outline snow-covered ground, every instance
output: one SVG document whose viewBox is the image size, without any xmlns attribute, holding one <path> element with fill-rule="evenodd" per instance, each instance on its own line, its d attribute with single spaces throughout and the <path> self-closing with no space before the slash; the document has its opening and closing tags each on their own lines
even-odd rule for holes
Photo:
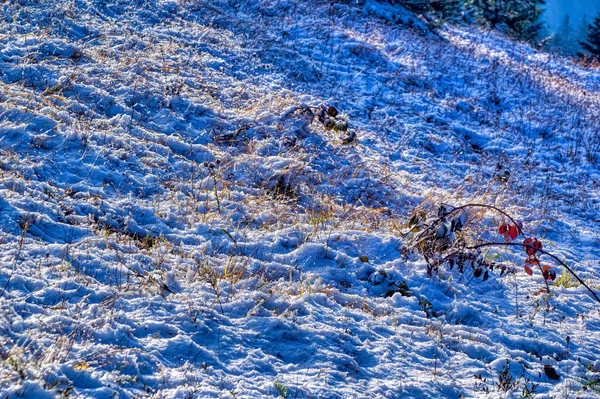
<svg viewBox="0 0 600 399">
<path fill-rule="evenodd" d="M 0 14 L 0 398 L 265 398 L 554 397 L 600 397 L 600 306 L 584 287 L 563 278 L 546 296 L 540 273 L 531 277 L 522 271 L 524 255 L 517 249 L 493 249 L 487 255 L 515 269 L 517 273 L 492 273 L 487 281 L 444 268 L 430 278 L 423 257 L 411 248 L 406 223 L 417 210 L 434 215 L 441 203 L 455 206 L 471 203 L 496 205 L 523 221 L 526 230 L 567 263 L 596 291 L 600 290 L 600 73 L 474 28 L 448 26 L 433 34 L 407 12 L 383 2 L 259 0 L 120 0 L 3 1 Z M 503 219 L 495 212 L 468 210 L 471 240 L 503 241 L 496 229 Z M 328 130 L 310 114 L 321 105 L 335 105 L 357 136 L 349 145 L 344 133 Z"/>
</svg>

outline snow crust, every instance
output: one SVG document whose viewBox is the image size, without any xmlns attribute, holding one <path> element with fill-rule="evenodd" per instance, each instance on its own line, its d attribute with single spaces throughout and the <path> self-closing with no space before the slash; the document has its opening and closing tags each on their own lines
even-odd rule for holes
<svg viewBox="0 0 600 399">
<path fill-rule="evenodd" d="M 434 33 L 406 10 L 379 2 L 262 0 L 237 1 L 165 0 L 59 0 L 51 2 L 10 1 L 0 7 L 0 398 L 267 398 L 401 398 L 518 397 L 533 389 L 538 397 L 599 397 L 600 381 L 600 307 L 582 286 L 553 286 L 549 298 L 539 294 L 544 282 L 520 272 L 509 276 L 492 275 L 485 283 L 451 271 L 429 278 L 423 258 L 409 253 L 400 228 L 419 205 L 489 203 L 514 214 L 597 291 L 600 241 L 600 76 L 598 72 L 475 28 L 445 26 Z M 301 110 L 333 104 L 357 132 L 357 142 L 343 145 L 340 134 L 325 130 Z M 522 256 L 516 251 L 498 251 L 497 256 L 521 269 Z M 499 219 L 487 214 L 492 240 Z M 555 368 L 561 380 L 551 380 L 543 367 Z M 508 375 L 513 383 L 503 390 L 498 376 Z M 397 289 L 403 281 L 411 296 Z"/>
</svg>

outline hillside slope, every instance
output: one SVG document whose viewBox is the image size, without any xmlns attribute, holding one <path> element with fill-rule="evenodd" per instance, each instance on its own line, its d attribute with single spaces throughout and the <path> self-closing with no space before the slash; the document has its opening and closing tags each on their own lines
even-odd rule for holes
<svg viewBox="0 0 600 399">
<path fill-rule="evenodd" d="M 599 291 L 600 197 L 600 73 L 473 28 L 446 27 L 434 34 L 406 12 L 383 3 L 263 1 L 66 1 L 0 4 L 0 397 L 245 398 L 282 397 L 295 398 L 513 397 L 533 392 L 544 397 L 597 397 L 600 386 L 600 310 L 590 293 L 576 283 L 552 284 L 550 296 L 542 294 L 543 278 L 524 274 L 519 250 L 494 250 L 486 254 L 517 270 L 504 276 L 494 272 L 486 282 L 450 269 L 430 277 L 423 257 L 409 246 L 406 223 L 416 210 L 434 214 L 440 204 L 490 203 L 513 214 L 594 289 Z M 335 105 L 356 135 L 355 141 L 312 118 L 321 105 Z M 502 219 L 495 213 L 469 212 L 469 221 L 488 228 L 474 233 L 482 240 L 503 240 L 496 232 Z"/>
</svg>

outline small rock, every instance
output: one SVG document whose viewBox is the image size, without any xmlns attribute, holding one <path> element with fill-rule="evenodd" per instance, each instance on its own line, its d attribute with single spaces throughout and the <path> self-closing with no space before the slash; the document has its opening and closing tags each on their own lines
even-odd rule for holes
<svg viewBox="0 0 600 399">
<path fill-rule="evenodd" d="M 549 365 L 544 365 L 544 372 L 549 379 L 554 380 L 560 380 L 561 376 L 557 373 L 555 368 Z"/>
</svg>

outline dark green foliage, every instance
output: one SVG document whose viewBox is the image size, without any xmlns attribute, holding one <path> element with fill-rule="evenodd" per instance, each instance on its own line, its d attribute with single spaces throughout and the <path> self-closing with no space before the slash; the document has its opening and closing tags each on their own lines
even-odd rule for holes
<svg viewBox="0 0 600 399">
<path fill-rule="evenodd" d="M 586 41 L 582 41 L 581 44 L 582 48 L 587 52 L 587 55 L 596 60 L 600 60 L 600 13 L 589 26 L 588 28 Z"/>
<path fill-rule="evenodd" d="M 388 0 L 393 4 L 398 4 L 415 13 L 424 16 L 429 20 L 433 17 L 442 21 L 462 19 L 468 22 L 477 22 L 495 29 L 499 29 L 520 40 L 533 41 L 539 38 L 543 25 L 539 17 L 544 10 L 540 7 L 545 4 L 545 0 Z"/>
<path fill-rule="evenodd" d="M 407 9 L 418 14 L 427 14 L 434 15 L 444 20 L 448 20 L 458 18 L 462 16 L 466 8 L 466 5 L 471 1 L 467 0 L 392 0 L 392 3 L 401 5 Z"/>
<path fill-rule="evenodd" d="M 448 0 L 446 1 L 431 1 L 431 7 L 434 11 L 444 19 L 451 19 L 456 18 L 462 15 L 465 9 L 467 1 L 463 0 Z"/>
<path fill-rule="evenodd" d="M 580 21 L 578 25 L 576 36 L 579 38 L 583 39 L 587 38 L 589 23 L 587 15 L 584 15 Z"/>
<path fill-rule="evenodd" d="M 545 4 L 545 0 L 474 0 L 473 3 L 475 14 L 479 21 L 487 24 L 493 28 L 505 31 L 510 35 L 521 40 L 532 41 L 538 38 L 542 25 L 539 18 L 543 10 L 541 6 Z"/>
<path fill-rule="evenodd" d="M 564 16 L 563 21 L 560 26 L 556 33 L 554 34 L 550 43 L 550 48 L 558 51 L 564 54 L 573 54 L 577 52 L 578 48 L 578 44 L 575 38 L 572 25 L 570 16 L 568 14 Z"/>
</svg>

